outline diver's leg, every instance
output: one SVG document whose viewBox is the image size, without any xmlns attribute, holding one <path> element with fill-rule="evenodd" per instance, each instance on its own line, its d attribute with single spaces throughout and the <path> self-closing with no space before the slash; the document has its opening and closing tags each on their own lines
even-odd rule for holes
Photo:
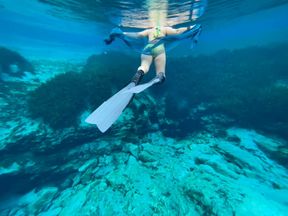
<svg viewBox="0 0 288 216">
<path fill-rule="evenodd" d="M 144 75 L 145 74 L 148 72 L 150 67 L 152 63 L 153 57 L 149 55 L 146 55 L 142 54 L 141 57 L 141 64 L 138 69 L 136 73 L 133 77 L 131 81 L 132 82 L 136 83 L 134 84 L 137 85 L 139 83 Z"/>
<path fill-rule="evenodd" d="M 156 72 L 156 77 L 160 79 L 160 83 L 161 83 L 165 81 L 165 76 L 166 60 L 166 53 L 164 52 L 160 54 L 154 59 L 154 61 Z"/>
<path fill-rule="evenodd" d="M 135 83 L 136 85 L 128 90 L 127 92 L 132 93 L 139 93 L 152 86 L 155 84 L 159 83 L 163 83 L 165 80 L 165 71 L 166 57 L 165 53 L 160 53 L 162 54 L 157 55 L 154 61 L 156 69 L 157 74 L 155 78 L 154 78 L 150 81 L 146 83 L 138 85 Z M 140 71 L 144 74 L 144 72 L 140 69 L 137 73 Z M 136 73 L 135 77 L 137 75 Z M 150 68 L 150 65 L 149 66 Z"/>
<path fill-rule="evenodd" d="M 150 67 L 152 63 L 153 57 L 150 55 L 146 55 L 142 54 L 141 57 L 141 64 L 138 69 L 138 71 L 141 70 L 146 74 L 149 70 Z"/>
</svg>

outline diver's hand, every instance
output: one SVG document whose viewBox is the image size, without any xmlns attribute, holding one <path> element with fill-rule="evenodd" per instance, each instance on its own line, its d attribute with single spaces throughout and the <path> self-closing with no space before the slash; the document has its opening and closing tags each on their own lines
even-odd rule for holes
<svg viewBox="0 0 288 216">
<path fill-rule="evenodd" d="M 117 28 L 113 28 L 110 34 L 110 37 L 121 37 L 123 34 L 123 32 L 120 28 L 116 27 Z"/>
<path fill-rule="evenodd" d="M 113 29 L 112 30 L 110 33 L 108 38 L 103 41 L 108 45 L 112 43 L 116 38 L 117 37 L 122 37 L 124 35 L 123 31 L 119 28 L 118 27 Z"/>
</svg>

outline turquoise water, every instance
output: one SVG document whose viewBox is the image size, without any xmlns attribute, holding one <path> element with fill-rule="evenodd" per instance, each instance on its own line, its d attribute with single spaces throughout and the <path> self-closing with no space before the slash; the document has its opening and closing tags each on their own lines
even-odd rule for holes
<svg viewBox="0 0 288 216">
<path fill-rule="evenodd" d="M 44 0 L 0 0 L 0 181 L 0 215 L 109 215 L 226 215 L 268 215 L 287 215 L 288 209 L 288 72 L 288 34 L 287 17 L 288 1 L 264 0 L 260 2 L 234 0 L 230 1 L 220 0 L 208 1 L 204 14 L 191 20 L 194 1 L 84 0 Z M 127 84 L 138 68 L 140 60 L 139 54 L 119 40 L 108 46 L 103 42 L 113 27 L 120 26 L 122 30 L 132 32 L 150 28 L 156 18 L 175 28 L 201 23 L 203 29 L 197 44 L 193 47 L 190 39 L 177 42 L 172 50 L 167 51 L 166 80 L 163 84 L 153 86 L 137 95 L 107 132 L 101 133 L 95 125 L 86 124 L 85 120 L 90 113 Z M 155 68 L 151 67 L 150 72 L 144 76 L 142 83 L 149 82 L 155 75 Z"/>
</svg>

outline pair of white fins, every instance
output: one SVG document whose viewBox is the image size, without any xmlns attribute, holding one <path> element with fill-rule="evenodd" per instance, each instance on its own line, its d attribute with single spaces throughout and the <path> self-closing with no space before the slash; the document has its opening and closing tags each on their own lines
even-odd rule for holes
<svg viewBox="0 0 288 216">
<path fill-rule="evenodd" d="M 150 87 L 155 84 L 161 81 L 158 77 L 155 78 L 151 80 L 151 81 L 141 85 L 136 85 L 136 87 L 134 82 L 132 82 L 125 87 L 103 103 L 93 112 L 86 118 L 85 122 L 89 123 L 90 124 L 96 124 L 98 128 L 102 133 L 106 132 L 119 117 L 123 111 L 127 106 L 132 99 L 134 94 L 139 93 Z"/>
</svg>

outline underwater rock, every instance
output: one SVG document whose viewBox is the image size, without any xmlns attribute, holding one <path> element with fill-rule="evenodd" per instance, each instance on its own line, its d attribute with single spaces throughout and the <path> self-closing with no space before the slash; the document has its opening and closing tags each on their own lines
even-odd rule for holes
<svg viewBox="0 0 288 216">
<path fill-rule="evenodd" d="M 243 216 L 247 215 L 256 216 L 260 215 L 267 216 L 278 216 L 282 215 L 283 216 L 286 214 L 287 208 L 276 202 L 272 200 L 268 199 L 260 194 L 253 191 L 249 191 L 249 193 L 243 198 L 241 203 L 235 209 L 235 215 Z"/>
<path fill-rule="evenodd" d="M 146 162 L 153 162 L 157 160 L 157 157 L 153 156 L 155 155 L 148 154 L 150 153 L 143 151 L 145 152 L 142 152 L 140 153 L 138 159 L 139 157 L 139 160 L 145 163 Z"/>
<path fill-rule="evenodd" d="M 7 73 L 12 76 L 16 76 L 19 77 L 25 74 L 23 73 L 25 72 L 34 72 L 34 68 L 30 62 L 29 62 L 23 57 L 18 53 L 3 47 L 0 47 L 0 73 Z"/>
<path fill-rule="evenodd" d="M 93 159 L 95 160 L 90 160 L 88 161 L 84 164 L 78 169 L 79 172 L 83 172 L 87 170 L 88 167 L 96 163 L 97 165 L 97 159 Z"/>
<path fill-rule="evenodd" d="M 151 144 L 147 143 L 143 143 L 145 144 L 142 144 L 142 149 L 143 147 L 142 152 L 141 150 L 138 156 L 138 159 L 141 161 L 145 163 L 146 162 L 153 162 L 158 160 L 159 158 L 160 157 L 156 154 L 160 151 L 159 147 L 156 146 L 156 147 Z"/>
<path fill-rule="evenodd" d="M 287 141 L 277 138 L 278 137 L 270 138 L 266 137 L 252 130 L 248 130 L 236 128 L 232 128 L 227 131 L 227 132 L 229 136 L 233 136 L 239 139 L 239 144 L 240 144 L 251 151 L 258 147 L 259 148 L 267 155 L 272 159 L 278 162 L 283 165 L 283 166 L 288 167 L 287 160 Z"/>
<path fill-rule="evenodd" d="M 20 166 L 15 162 L 13 164 L 8 167 L 4 168 L 5 167 L 0 167 L 0 175 L 14 173 L 14 172 L 18 172 L 20 170 Z"/>
<path fill-rule="evenodd" d="M 227 157 L 227 160 L 232 160 L 242 169 L 246 167 L 256 172 L 257 173 L 262 171 L 261 161 L 257 158 L 256 159 L 254 155 L 249 153 L 249 152 L 244 150 L 229 143 L 225 143 L 223 142 L 216 146 L 220 149 L 219 150 L 224 157 Z"/>
<path fill-rule="evenodd" d="M 196 204 L 197 212 L 201 215 L 235 215 L 234 206 L 238 206 L 236 205 L 243 200 L 244 196 L 242 188 L 235 185 L 229 183 L 229 179 L 227 179 L 223 176 L 217 176 L 217 174 L 209 172 L 207 168 L 203 165 L 196 171 L 194 171 L 192 175 L 187 177 L 183 183 L 183 191 L 185 195 L 191 202 Z M 198 174 L 195 172 L 199 172 Z"/>
<path fill-rule="evenodd" d="M 32 191 L 20 198 L 20 199 L 17 204 L 23 208 L 24 206 L 28 206 L 26 214 L 33 215 L 34 215 L 38 214 L 44 210 L 46 206 L 45 205 L 49 206 L 49 202 L 51 202 L 58 191 L 59 190 L 55 187 L 48 187 L 44 188 L 39 191 Z"/>
<path fill-rule="evenodd" d="M 125 152 L 129 153 L 135 157 L 136 158 L 138 158 L 139 150 L 140 152 L 139 146 L 129 143 L 128 143 L 124 145 L 123 150 Z"/>
<path fill-rule="evenodd" d="M 242 215 L 247 214 L 256 215 L 262 211 L 264 215 L 283 214 L 288 210 L 285 206 L 285 195 L 288 190 L 288 177 L 285 169 L 269 159 L 253 141 L 255 137 L 262 137 L 255 132 L 251 138 L 251 131 L 231 127 L 226 134 L 240 137 L 241 142 L 235 146 L 235 142 L 230 142 L 223 138 L 216 138 L 204 134 L 181 140 L 177 140 L 163 137 L 160 133 L 151 134 L 137 145 L 131 143 L 124 152 L 111 151 L 106 156 L 103 148 L 109 149 L 113 143 L 101 144 L 99 148 L 102 155 L 98 155 L 96 160 L 97 143 L 78 147 L 69 153 L 78 159 L 84 156 L 85 160 L 77 166 L 79 171 L 75 177 L 74 185 L 59 191 L 55 190 L 57 196 L 52 193 L 48 197 L 49 202 L 39 202 L 38 212 L 34 204 L 15 207 L 11 212 L 23 210 L 45 215 L 55 212 L 60 215 L 70 214 L 74 215 L 113 214 L 122 215 L 132 214 L 139 215 L 144 214 L 173 215 Z M 133 145 L 142 147 L 138 151 L 148 153 L 155 161 L 147 161 L 143 162 L 132 155 L 129 149 L 136 150 Z M 247 155 L 254 156 L 253 164 L 247 161 Z M 199 138 L 205 136 L 205 142 L 200 142 Z M 251 170 L 255 174 L 243 175 Z M 97 174 L 98 178 L 93 178 L 93 174 Z M 273 138 L 266 138 L 274 143 Z"/>
<path fill-rule="evenodd" d="M 262 194 L 252 190 L 240 184 L 239 185 L 235 184 L 230 180 L 222 176 L 217 175 L 217 173 L 207 173 L 207 169 L 202 166 L 197 170 L 198 174 L 194 173 L 183 182 L 183 190 L 185 194 L 192 202 L 197 204 L 196 206 L 197 212 L 201 215 L 248 215 L 246 214 L 253 215 L 285 215 L 286 208 L 282 205 L 262 195 Z"/>
<path fill-rule="evenodd" d="M 81 214 L 81 211 L 82 207 L 86 201 L 88 191 L 90 190 L 90 186 L 82 187 L 79 184 L 78 189 L 79 190 L 76 190 L 70 194 L 69 199 L 69 201 L 67 200 L 63 203 L 64 205 L 59 215 L 62 216 L 70 215 L 74 215 Z M 76 186 L 75 190 L 77 188 Z"/>
<path fill-rule="evenodd" d="M 62 208 L 61 207 L 57 207 L 57 208 L 49 210 L 50 211 L 44 211 L 39 214 L 39 216 L 48 216 L 55 215 L 59 215 L 60 211 L 61 213 Z"/>
</svg>

